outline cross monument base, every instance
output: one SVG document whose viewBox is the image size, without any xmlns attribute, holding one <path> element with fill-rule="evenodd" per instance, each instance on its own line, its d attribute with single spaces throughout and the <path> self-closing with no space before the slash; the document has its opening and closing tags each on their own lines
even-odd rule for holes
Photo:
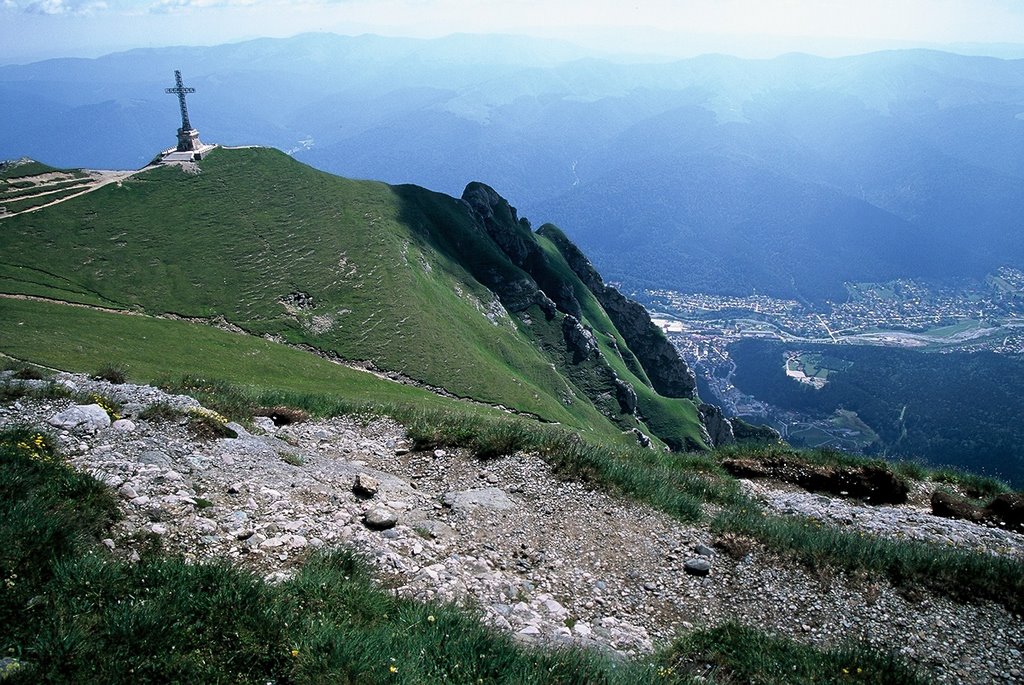
<svg viewBox="0 0 1024 685">
<path fill-rule="evenodd" d="M 197 151 L 204 147 L 199 139 L 199 135 L 197 129 L 178 129 L 177 136 L 178 140 L 177 151 L 184 152 L 193 151 Z"/>
</svg>

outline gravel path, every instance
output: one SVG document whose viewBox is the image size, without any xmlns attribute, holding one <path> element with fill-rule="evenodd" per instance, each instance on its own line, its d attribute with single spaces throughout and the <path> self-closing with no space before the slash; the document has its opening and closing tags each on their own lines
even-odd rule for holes
<svg viewBox="0 0 1024 685">
<path fill-rule="evenodd" d="M 480 607 L 484 620 L 528 641 L 574 642 L 631 655 L 645 653 L 684 631 L 734 620 L 821 646 L 849 640 L 896 650 L 944 683 L 1023 682 L 1024 620 L 993 603 L 963 604 L 929 595 L 913 601 L 870 573 L 857 578 L 797 567 L 758 547 L 740 561 L 711 550 L 714 539 L 703 525 L 684 525 L 657 511 L 575 483 L 558 481 L 540 458 L 522 454 L 482 463 L 458 451 L 409 452 L 402 427 L 389 420 L 334 419 L 276 428 L 265 419 L 257 420 L 266 434 L 203 442 L 192 439 L 182 425 L 135 420 L 91 433 L 62 431 L 58 434 L 74 465 L 103 479 L 121 493 L 125 518 L 106 545 L 132 559 L 142 530 L 195 561 L 225 557 L 274 581 L 287 576 L 315 548 L 354 544 L 379 569 L 383 581 L 407 596 L 470 601 Z M 836 500 L 747 483 L 750 492 L 778 510 L 814 515 L 822 520 L 888 536 L 937 526 L 935 534 L 1001 554 L 1020 554 L 1023 536 L 934 518 L 912 508 L 863 507 Z M 114 386 L 64 374 L 61 380 L 81 390 L 98 391 L 125 403 L 129 414 L 160 400 L 194 407 L 191 398 L 170 398 L 146 386 Z M 41 425 L 71 404 L 67 401 L 25 401 L 0 409 L 0 424 L 29 421 Z M 683 564 L 696 557 L 711 562 L 711 573 L 703 578 L 685 573 Z M 352 493 L 357 474 L 370 492 Z"/>
</svg>

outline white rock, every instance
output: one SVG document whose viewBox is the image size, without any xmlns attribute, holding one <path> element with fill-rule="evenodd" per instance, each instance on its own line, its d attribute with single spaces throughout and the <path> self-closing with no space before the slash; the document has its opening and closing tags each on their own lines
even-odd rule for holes
<svg viewBox="0 0 1024 685">
<path fill-rule="evenodd" d="M 577 622 L 572 629 L 574 633 L 578 636 L 583 638 L 587 638 L 591 636 L 593 631 L 589 623 L 583 622 Z"/>
<path fill-rule="evenodd" d="M 546 610 L 551 614 L 557 616 L 561 616 L 567 613 L 566 609 L 558 602 L 552 599 L 546 599 L 543 604 Z"/>
<path fill-rule="evenodd" d="M 105 410 L 99 404 L 77 405 L 55 415 L 49 419 L 48 423 L 59 429 L 79 432 L 94 433 L 98 430 L 108 428 L 111 424 L 110 418 Z"/>
<path fill-rule="evenodd" d="M 136 424 L 129 419 L 119 419 L 111 424 L 112 429 L 123 432 L 132 432 L 136 430 Z"/>
<path fill-rule="evenodd" d="M 217 523 L 211 519 L 197 516 L 195 520 L 195 524 L 198 531 L 204 533 L 214 533 L 217 529 Z"/>
</svg>

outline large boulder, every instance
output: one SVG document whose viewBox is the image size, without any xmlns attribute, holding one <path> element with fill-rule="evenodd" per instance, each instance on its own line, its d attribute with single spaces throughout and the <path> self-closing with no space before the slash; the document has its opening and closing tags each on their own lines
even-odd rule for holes
<svg viewBox="0 0 1024 685">
<path fill-rule="evenodd" d="M 55 415 L 49 419 L 48 423 L 58 429 L 84 433 L 92 433 L 110 427 L 112 421 L 106 411 L 98 403 L 88 405 L 77 405 Z"/>
</svg>

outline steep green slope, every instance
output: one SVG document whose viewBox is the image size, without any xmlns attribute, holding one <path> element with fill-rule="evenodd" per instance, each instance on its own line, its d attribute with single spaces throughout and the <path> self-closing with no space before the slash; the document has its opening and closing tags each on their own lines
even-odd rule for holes
<svg viewBox="0 0 1024 685">
<path fill-rule="evenodd" d="M 38 212 L 4 219 L 0 242 L 0 291 L 155 314 L 224 320 L 252 334 L 316 348 L 329 355 L 362 362 L 468 397 L 614 437 L 635 427 L 677 448 L 703 446 L 692 402 L 661 402 L 623 338 L 591 297 L 584 313 L 566 305 L 566 294 L 587 291 L 561 259 L 558 266 L 518 263 L 505 238 L 526 246 L 531 254 L 557 256 L 557 252 L 520 223 L 502 199 L 505 214 L 488 219 L 467 202 L 419 188 L 343 179 L 311 169 L 272 149 L 217 150 L 199 165 L 199 174 L 168 166 L 147 169 L 122 182 Z M 593 359 L 572 360 L 569 313 L 584 317 L 580 326 L 606 332 Z M 637 411 L 616 396 L 616 378 L 632 386 L 643 405 Z"/>
</svg>

